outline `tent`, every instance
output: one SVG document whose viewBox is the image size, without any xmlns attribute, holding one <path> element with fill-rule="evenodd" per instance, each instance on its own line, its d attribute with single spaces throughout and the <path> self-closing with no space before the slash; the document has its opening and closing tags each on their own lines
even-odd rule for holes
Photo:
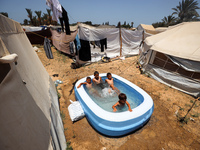
<svg viewBox="0 0 200 150">
<path fill-rule="evenodd" d="M 37 149 L 44 150 L 51 150 L 55 149 L 57 150 L 66 149 L 66 143 L 62 121 L 60 115 L 58 99 L 55 86 L 31 45 L 25 33 L 19 23 L 12 20 L 0 14 L 0 149 L 7 149 L 33 150 Z"/>
<path fill-rule="evenodd" d="M 186 22 L 173 26 L 169 27 L 166 31 L 146 38 L 142 53 L 140 55 L 139 63 L 141 64 L 142 70 L 148 74 L 153 78 L 157 80 L 174 88 L 194 96 L 200 96 L 200 37 L 200 22 Z"/>
</svg>

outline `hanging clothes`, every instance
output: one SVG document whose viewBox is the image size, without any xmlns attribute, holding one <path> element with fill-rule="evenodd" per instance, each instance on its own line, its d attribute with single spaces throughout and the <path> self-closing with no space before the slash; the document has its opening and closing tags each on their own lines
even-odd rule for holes
<svg viewBox="0 0 200 150">
<path fill-rule="evenodd" d="M 81 47 L 79 51 L 79 59 L 83 61 L 87 61 L 91 60 L 91 53 L 89 41 L 83 40 L 80 39 Z"/>
<path fill-rule="evenodd" d="M 52 15 L 52 20 L 57 21 L 58 22 L 60 17 L 62 17 L 62 10 L 61 5 L 58 0 L 46 0 L 46 5 L 51 9 L 53 14 Z"/>
<path fill-rule="evenodd" d="M 62 6 L 62 17 L 59 18 L 60 20 L 61 25 L 62 29 L 63 33 L 64 32 L 64 28 L 63 23 L 64 21 L 65 27 L 65 31 L 67 35 L 71 35 L 70 31 L 69 22 L 68 16 L 66 11 Z"/>
<path fill-rule="evenodd" d="M 74 41 L 76 51 L 76 55 L 78 55 L 78 51 L 80 50 L 81 46 L 80 40 L 78 34 L 77 34 Z"/>
<path fill-rule="evenodd" d="M 70 42 L 70 54 L 74 54 L 74 42 Z"/>
<path fill-rule="evenodd" d="M 104 52 L 104 45 L 106 50 L 107 48 L 107 38 L 100 40 L 101 48 L 101 52 Z"/>
<path fill-rule="evenodd" d="M 77 50 L 80 50 L 81 46 L 80 40 L 78 34 L 77 34 L 75 38 L 77 46 L 76 44 L 77 47 Z"/>
<path fill-rule="evenodd" d="M 53 59 L 53 56 L 51 48 L 50 41 L 48 38 L 45 38 L 44 41 L 44 48 L 46 55 L 48 59 Z"/>
</svg>

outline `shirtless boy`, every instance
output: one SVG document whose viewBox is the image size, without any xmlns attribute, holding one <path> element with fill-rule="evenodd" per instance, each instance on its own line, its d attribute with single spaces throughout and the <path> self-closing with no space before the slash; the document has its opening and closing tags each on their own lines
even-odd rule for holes
<svg viewBox="0 0 200 150">
<path fill-rule="evenodd" d="M 126 104 L 128 107 L 128 109 L 131 113 L 132 111 L 131 106 L 130 105 L 126 99 L 127 99 L 126 95 L 124 93 L 120 93 L 118 97 L 119 99 L 119 101 L 115 104 L 112 106 L 114 112 L 116 112 L 117 111 L 116 106 L 124 106 Z"/>
<path fill-rule="evenodd" d="M 99 76 L 99 72 L 97 71 L 95 71 L 94 74 L 93 82 L 94 84 L 100 86 L 103 90 L 104 87 L 102 82 L 103 82 L 101 77 Z"/>
<path fill-rule="evenodd" d="M 108 84 L 112 89 L 113 90 L 119 95 L 120 92 L 114 85 L 113 79 L 111 73 L 107 73 L 107 78 L 109 78 L 105 80 L 106 84 L 107 82 Z"/>
<path fill-rule="evenodd" d="M 91 79 L 92 78 L 88 77 L 86 78 L 86 82 L 81 83 L 76 87 L 79 88 L 81 87 L 81 85 L 85 84 L 88 89 L 91 89 L 92 88 L 92 84 Z"/>
<path fill-rule="evenodd" d="M 91 79 L 92 78 L 88 77 L 86 78 L 86 82 L 81 83 L 76 87 L 79 88 L 81 87 L 81 85 L 85 84 L 88 89 L 89 89 L 89 93 L 91 94 L 95 94 L 95 95 L 100 97 L 99 93 L 94 89 L 92 85 Z"/>
</svg>

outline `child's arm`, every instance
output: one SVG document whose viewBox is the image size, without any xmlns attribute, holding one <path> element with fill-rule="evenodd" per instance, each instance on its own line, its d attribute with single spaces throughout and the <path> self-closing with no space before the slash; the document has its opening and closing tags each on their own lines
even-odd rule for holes
<svg viewBox="0 0 200 150">
<path fill-rule="evenodd" d="M 100 78 L 100 83 L 104 82 L 103 81 L 101 77 Z"/>
<path fill-rule="evenodd" d="M 116 112 L 117 111 L 116 106 L 119 105 L 119 102 L 118 102 L 112 106 L 114 112 Z"/>
<path fill-rule="evenodd" d="M 76 87 L 79 88 L 82 86 L 80 85 L 87 84 L 85 81 L 84 83 L 81 83 Z"/>
<path fill-rule="evenodd" d="M 127 107 L 128 105 L 128 109 L 131 113 L 132 111 L 132 110 L 129 103 L 126 101 Z"/>
</svg>

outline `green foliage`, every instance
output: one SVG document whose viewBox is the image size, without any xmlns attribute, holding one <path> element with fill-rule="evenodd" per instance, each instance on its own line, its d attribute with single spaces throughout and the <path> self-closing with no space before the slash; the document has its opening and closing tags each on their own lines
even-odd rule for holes
<svg viewBox="0 0 200 150">
<path fill-rule="evenodd" d="M 8 13 L 6 12 L 0 12 L 0 14 L 4 15 L 4 16 L 8 17 Z"/>
<path fill-rule="evenodd" d="M 72 150 L 74 149 L 70 146 L 71 142 L 69 140 L 67 143 L 67 146 L 66 150 Z"/>
<path fill-rule="evenodd" d="M 52 21 L 51 9 L 46 9 L 47 11 L 47 13 L 43 13 L 43 14 L 42 16 L 42 11 L 34 11 L 36 15 L 37 16 L 34 16 L 32 11 L 31 10 L 31 9 L 26 8 L 27 14 L 28 12 L 28 16 L 30 20 L 30 22 L 28 19 L 28 22 L 26 18 L 24 21 L 24 25 L 29 25 L 27 24 L 35 26 L 46 25 L 56 25 L 59 24 L 55 21 Z"/>
<path fill-rule="evenodd" d="M 65 113 L 64 115 L 63 111 L 61 111 L 60 114 L 62 120 L 65 120 Z"/>
<path fill-rule="evenodd" d="M 199 113 L 194 113 L 196 114 L 191 114 L 192 117 L 199 117 L 200 115 Z"/>
<path fill-rule="evenodd" d="M 196 9 L 200 9 L 198 6 L 198 2 L 193 0 L 181 0 L 183 1 L 178 3 L 180 4 L 174 8 L 171 9 L 175 11 L 172 14 L 172 15 L 175 14 L 179 17 L 176 18 L 180 21 L 178 22 L 191 21 L 195 21 L 199 20 L 199 15 L 197 11 L 196 10 Z"/>
<path fill-rule="evenodd" d="M 171 25 L 175 25 L 180 23 L 183 22 L 196 21 L 200 21 L 200 17 L 197 11 L 195 10 L 200 9 L 200 7 L 198 7 L 198 2 L 194 0 L 181 0 L 183 1 L 178 3 L 180 4 L 171 10 L 175 11 L 170 15 L 162 19 L 162 22 L 158 22 L 151 24 L 155 27 L 153 28 L 162 27 L 167 27 Z M 176 15 L 177 15 L 177 17 L 173 16 Z"/>
</svg>

